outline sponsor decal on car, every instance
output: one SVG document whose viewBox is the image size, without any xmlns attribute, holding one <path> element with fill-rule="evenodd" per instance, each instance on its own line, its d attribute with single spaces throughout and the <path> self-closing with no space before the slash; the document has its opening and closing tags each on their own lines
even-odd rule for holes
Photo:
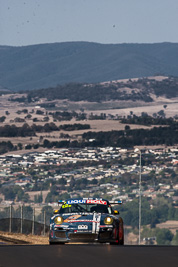
<svg viewBox="0 0 178 267">
<path fill-rule="evenodd" d="M 67 221 L 70 223 L 77 222 L 98 222 L 93 220 L 87 219 L 85 219 L 81 220 L 83 219 L 78 220 L 74 219 L 76 220 L 71 220 Z"/>
<path fill-rule="evenodd" d="M 64 225 L 63 223 L 61 227 L 61 225 L 55 225 L 55 227 L 56 229 L 61 228 L 69 228 L 69 225 Z"/>
<path fill-rule="evenodd" d="M 84 212 L 78 212 L 78 215 L 82 216 L 87 215 L 92 215 L 93 217 L 93 212 L 88 212 L 90 213 Z M 63 213 L 63 216 L 66 216 L 64 217 L 69 216 L 76 215 L 76 212 L 72 213 Z M 56 217 L 55 215 L 54 218 Z"/>
<path fill-rule="evenodd" d="M 98 214 L 94 213 L 93 216 L 92 232 L 93 233 L 98 233 L 99 232 L 100 224 L 101 214 Z"/>
<path fill-rule="evenodd" d="M 74 215 L 70 216 L 63 221 L 65 222 L 70 222 L 72 219 L 72 221 L 77 219 L 81 217 L 81 215 L 79 214 Z"/>
<path fill-rule="evenodd" d="M 68 204 L 64 204 L 63 206 L 62 204 L 62 208 L 67 208 L 72 206 Z"/>
<path fill-rule="evenodd" d="M 89 204 L 100 204 L 107 205 L 107 202 L 102 200 L 86 200 L 86 203 Z"/>
<path fill-rule="evenodd" d="M 100 228 L 113 228 L 113 225 L 100 225 Z"/>
<path fill-rule="evenodd" d="M 86 202 L 87 201 L 83 199 L 81 200 L 71 200 L 67 201 L 67 204 L 85 204 Z"/>
<path fill-rule="evenodd" d="M 91 231 L 87 230 L 74 230 L 74 233 L 91 233 Z"/>
<path fill-rule="evenodd" d="M 78 230 L 87 230 L 88 229 L 88 225 L 78 225 Z"/>
<path fill-rule="evenodd" d="M 68 205 L 75 204 L 98 204 L 107 205 L 107 201 L 103 200 L 93 199 L 81 199 L 77 200 L 77 199 L 75 200 L 68 200 L 65 204 L 65 205 L 63 206 L 68 207 Z"/>
</svg>

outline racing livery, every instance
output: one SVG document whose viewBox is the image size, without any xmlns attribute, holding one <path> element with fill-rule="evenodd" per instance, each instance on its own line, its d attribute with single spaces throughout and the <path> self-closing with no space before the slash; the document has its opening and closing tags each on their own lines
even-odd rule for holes
<svg viewBox="0 0 178 267">
<path fill-rule="evenodd" d="M 70 242 L 95 242 L 115 244 L 120 245 L 124 245 L 124 237 L 123 222 L 122 218 L 118 216 L 119 212 L 112 209 L 111 205 L 117 205 L 123 203 L 120 201 L 109 201 L 105 199 L 89 198 L 83 198 L 79 199 L 68 199 L 65 201 L 60 200 L 58 204 L 61 204 L 61 208 L 54 211 L 54 216 L 50 218 L 50 223 L 49 244 L 62 244 Z"/>
</svg>

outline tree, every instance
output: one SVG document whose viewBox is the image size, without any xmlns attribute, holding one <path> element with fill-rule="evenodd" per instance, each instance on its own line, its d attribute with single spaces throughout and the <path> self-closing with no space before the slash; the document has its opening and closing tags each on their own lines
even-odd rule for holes
<svg viewBox="0 0 178 267">
<path fill-rule="evenodd" d="M 30 144 L 29 144 L 25 146 L 25 149 L 32 149 L 32 145 Z"/>
<path fill-rule="evenodd" d="M 43 113 L 45 112 L 41 110 L 37 110 L 36 113 L 36 114 L 41 115 L 45 114 Z"/>
<path fill-rule="evenodd" d="M 64 198 L 64 200 L 70 198 L 70 194 L 66 193 L 62 193 L 64 194 L 60 194 L 58 198 L 59 201 L 59 199 L 63 200 Z"/>
<path fill-rule="evenodd" d="M 5 200 L 13 200 L 13 202 L 16 198 L 17 201 L 21 201 L 28 202 L 29 198 L 29 195 L 23 191 L 21 187 L 17 185 L 13 186 L 7 187 L 3 187 L 1 191 L 5 198 Z"/>
<path fill-rule="evenodd" d="M 46 220 L 46 224 L 49 225 L 50 219 L 53 214 L 53 208 L 50 206 L 44 206 L 42 209 L 40 216 L 40 221 L 43 221 L 44 217 L 44 213 L 45 211 Z"/>
<path fill-rule="evenodd" d="M 74 177 L 72 177 L 70 182 L 70 186 L 72 189 L 75 185 L 76 184 L 75 181 Z"/>
<path fill-rule="evenodd" d="M 125 126 L 125 131 L 130 130 L 130 126 L 128 125 Z"/>
<path fill-rule="evenodd" d="M 49 148 L 50 146 L 50 141 L 46 139 L 45 139 L 43 143 L 43 147 L 45 147 Z"/>
<path fill-rule="evenodd" d="M 4 116 L 0 117 L 0 122 L 4 122 L 6 118 L 7 117 Z"/>
<path fill-rule="evenodd" d="M 34 200 L 35 203 L 42 203 L 43 200 L 42 191 L 40 195 L 35 195 Z"/>
<path fill-rule="evenodd" d="M 27 219 L 32 220 L 33 218 L 33 210 L 31 206 L 24 206 L 23 209 L 23 215 L 25 219 Z"/>
<path fill-rule="evenodd" d="M 66 179 L 62 178 L 58 180 L 58 184 L 62 185 L 66 185 L 67 183 Z"/>
<path fill-rule="evenodd" d="M 146 112 L 141 112 L 141 117 L 148 117 L 148 113 Z"/>
<path fill-rule="evenodd" d="M 161 110 L 156 113 L 159 115 L 159 116 L 164 118 L 165 116 L 164 110 Z"/>
<path fill-rule="evenodd" d="M 2 193 L 4 196 L 6 201 L 7 200 L 14 200 L 16 195 L 12 187 L 5 187 L 2 189 Z"/>
<path fill-rule="evenodd" d="M 25 115 L 25 119 L 31 119 L 32 117 L 31 113 L 30 115 L 29 113 L 26 117 Z"/>
<path fill-rule="evenodd" d="M 23 146 L 22 143 L 18 143 L 18 145 L 17 145 L 19 150 L 22 150 Z"/>
<path fill-rule="evenodd" d="M 170 230 L 166 229 L 159 229 L 157 233 L 156 232 L 156 236 L 157 244 L 160 245 L 170 245 L 173 238 L 173 235 Z"/>
<path fill-rule="evenodd" d="M 44 123 L 45 122 L 49 121 L 49 117 L 47 116 L 43 118 Z"/>
<path fill-rule="evenodd" d="M 176 231 L 176 233 L 173 239 L 172 240 L 171 245 L 178 245 L 178 231 Z"/>
</svg>

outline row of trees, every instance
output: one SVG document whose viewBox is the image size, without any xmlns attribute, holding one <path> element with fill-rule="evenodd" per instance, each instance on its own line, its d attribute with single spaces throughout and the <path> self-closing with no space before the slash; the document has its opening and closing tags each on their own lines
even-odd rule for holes
<svg viewBox="0 0 178 267">
<path fill-rule="evenodd" d="M 82 124 L 76 123 L 74 124 L 67 124 L 61 125 L 59 126 L 59 130 L 69 131 L 80 130 L 89 129 L 91 128 L 89 124 Z"/>
<path fill-rule="evenodd" d="M 178 124 L 174 124 L 167 127 L 155 127 L 149 130 L 145 129 L 138 129 L 130 130 L 130 127 L 128 126 L 125 131 L 121 131 L 99 132 L 87 132 L 82 135 L 82 141 L 78 142 L 77 140 L 73 141 L 69 141 L 51 142 L 45 139 L 43 145 L 43 146 L 48 148 L 57 147 L 57 148 L 64 147 L 91 147 L 89 146 L 96 147 L 111 146 L 116 147 L 114 146 L 127 147 L 132 147 L 136 145 L 158 145 L 162 144 L 167 145 L 173 145 L 178 143 L 178 136 L 177 134 Z"/>
<path fill-rule="evenodd" d="M 156 238 L 156 241 L 157 245 L 178 245 L 178 231 L 174 236 L 173 233 L 168 229 L 162 228 L 164 229 L 157 228 L 151 229 L 147 227 L 144 227 L 142 232 L 141 235 L 142 239 L 147 239 L 151 237 L 152 238 Z M 151 244 L 152 246 L 153 242 L 151 241 L 150 240 L 148 244 Z"/>
<path fill-rule="evenodd" d="M 88 132 L 83 134 L 82 136 L 86 143 L 86 145 L 89 140 L 93 140 L 94 141 L 90 142 L 90 146 L 112 146 L 131 147 L 135 145 L 158 145 L 162 144 L 167 145 L 173 145 L 178 143 L 178 137 L 177 133 L 178 127 L 178 123 L 175 124 L 171 125 L 168 127 L 155 127 L 151 129 L 138 129 L 130 130 L 130 127 L 127 127 L 125 131 L 121 131 L 99 132 Z"/>
<path fill-rule="evenodd" d="M 169 127 L 155 127 L 149 130 L 145 129 L 138 129 L 130 130 L 130 127 L 126 125 L 125 131 L 96 132 L 89 132 L 82 134 L 82 140 L 80 141 L 75 140 L 73 141 L 67 140 L 50 142 L 49 140 L 45 139 L 42 145 L 38 144 L 28 145 L 24 148 L 29 149 L 33 148 L 36 149 L 40 146 L 47 148 L 62 148 L 66 147 L 67 148 L 71 147 L 75 148 L 88 147 L 102 147 L 107 146 L 132 147 L 136 145 L 174 145 L 178 143 L 178 134 L 177 136 L 178 123 L 170 125 Z M 43 126 L 33 124 L 31 127 L 27 124 L 25 124 L 21 127 L 17 127 L 14 125 L 11 126 L 7 125 L 3 127 L 0 127 L 0 136 L 5 137 L 17 137 L 34 136 L 36 132 L 42 132 L 59 131 L 62 129 L 68 131 L 84 129 L 89 129 L 91 125 L 85 124 L 77 124 L 65 125 L 57 127 L 54 123 L 48 123 Z M 9 141 L 7 142 L 0 142 L 0 152 L 1 154 L 18 149 L 22 149 L 22 145 L 20 142 L 16 147 Z"/>
<path fill-rule="evenodd" d="M 87 117 L 86 113 L 82 112 L 84 111 L 83 108 L 81 114 L 80 112 L 78 113 L 74 111 L 71 112 L 67 111 L 63 111 L 49 112 L 49 115 L 53 116 L 53 119 L 59 121 L 64 121 L 62 120 L 68 121 L 72 119 L 73 118 L 75 118 L 77 120 L 85 120 Z"/>
<path fill-rule="evenodd" d="M 26 122 L 22 127 L 18 127 L 15 125 L 9 125 L 1 126 L 0 129 L 0 137 L 18 137 L 35 136 L 36 134 L 36 132 L 47 132 L 58 131 L 62 130 L 69 131 L 85 129 L 90 129 L 90 125 L 88 124 L 70 124 L 62 125 L 58 127 L 55 123 L 51 122 L 52 123 L 47 123 L 43 125 L 38 125 L 34 124 L 31 126 L 29 126 Z"/>
<path fill-rule="evenodd" d="M 20 186 L 16 185 L 17 186 L 2 186 L 0 189 L 1 194 L 3 194 L 5 198 L 5 200 L 10 200 L 15 201 L 13 200 L 27 202 L 29 201 L 29 195 L 26 193 L 24 191 Z"/>
<path fill-rule="evenodd" d="M 178 210 L 175 208 L 170 200 L 163 197 L 159 197 L 153 201 L 152 200 L 153 208 L 154 209 L 150 209 L 150 202 L 146 198 L 142 198 L 142 225 L 146 225 L 150 224 L 151 228 L 155 228 L 156 224 L 164 222 L 168 220 L 178 220 Z M 126 225 L 129 225 L 133 227 L 133 228 L 138 226 L 138 199 L 134 199 L 132 202 L 128 202 L 121 206 L 119 209 L 122 216 Z"/>
<path fill-rule="evenodd" d="M 172 118 L 166 118 L 163 116 L 162 118 L 162 116 L 158 114 L 158 116 L 154 118 L 155 117 L 150 116 L 146 113 L 142 113 L 142 116 L 137 116 L 134 114 L 131 116 L 127 116 L 127 118 L 123 118 L 119 121 L 121 121 L 121 123 L 128 124 L 147 125 L 169 125 L 176 124 L 176 121 Z"/>
</svg>

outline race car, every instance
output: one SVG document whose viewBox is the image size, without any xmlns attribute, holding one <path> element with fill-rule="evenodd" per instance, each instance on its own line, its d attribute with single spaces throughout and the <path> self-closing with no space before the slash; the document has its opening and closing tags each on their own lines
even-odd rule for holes
<svg viewBox="0 0 178 267">
<path fill-rule="evenodd" d="M 124 237 L 123 220 L 119 215 L 118 211 L 112 209 L 111 205 L 117 205 L 123 203 L 120 201 L 109 201 L 105 199 L 99 198 L 81 198 L 79 199 L 68 199 L 64 201 L 59 200 L 60 208 L 55 210 L 53 215 L 50 220 L 49 244 L 62 244 L 72 242 L 92 242 L 107 243 L 119 245 L 124 245 Z"/>
</svg>

